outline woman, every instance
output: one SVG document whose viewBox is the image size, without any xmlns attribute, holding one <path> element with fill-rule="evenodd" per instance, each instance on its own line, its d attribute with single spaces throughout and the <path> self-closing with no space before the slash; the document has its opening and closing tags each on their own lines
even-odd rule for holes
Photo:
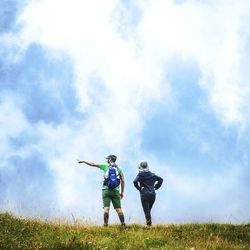
<svg viewBox="0 0 250 250">
<path fill-rule="evenodd" d="M 155 190 L 159 189 L 161 187 L 163 180 L 162 178 L 149 171 L 149 169 L 148 165 L 146 161 L 140 163 L 138 167 L 139 171 L 139 173 L 134 181 L 134 186 L 140 191 L 141 201 L 146 220 L 147 227 L 152 225 L 151 216 L 151 210 L 155 201 L 156 195 Z"/>
</svg>

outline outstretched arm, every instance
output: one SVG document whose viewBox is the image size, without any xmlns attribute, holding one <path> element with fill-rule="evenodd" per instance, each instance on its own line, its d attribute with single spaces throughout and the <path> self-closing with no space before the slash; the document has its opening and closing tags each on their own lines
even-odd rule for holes
<svg viewBox="0 0 250 250">
<path fill-rule="evenodd" d="M 100 165 L 97 163 L 87 161 L 83 160 L 77 160 L 79 164 L 82 163 L 84 163 L 92 167 L 95 167 L 100 168 Z"/>
</svg>

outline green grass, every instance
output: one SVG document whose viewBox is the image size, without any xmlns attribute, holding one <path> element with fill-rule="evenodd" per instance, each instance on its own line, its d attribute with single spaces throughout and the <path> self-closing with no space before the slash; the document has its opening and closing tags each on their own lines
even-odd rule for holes
<svg viewBox="0 0 250 250">
<path fill-rule="evenodd" d="M 72 249 L 134 249 L 190 249 L 194 250 L 199 249 L 250 249 L 250 225 L 214 224 L 216 223 L 202 224 L 159 225 L 148 228 L 141 225 L 128 225 L 124 230 L 118 225 L 113 225 L 106 228 L 98 226 L 87 226 L 76 223 L 73 225 L 50 221 L 44 221 L 36 219 L 29 219 L 19 218 L 7 213 L 2 213 L 0 216 L 0 249 L 11 249 L 15 250 L 22 249 L 57 249 L 59 250 Z"/>
</svg>

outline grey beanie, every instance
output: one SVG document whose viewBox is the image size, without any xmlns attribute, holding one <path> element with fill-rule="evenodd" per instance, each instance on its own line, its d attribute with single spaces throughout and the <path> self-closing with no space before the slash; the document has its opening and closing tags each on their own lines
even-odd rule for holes
<svg viewBox="0 0 250 250">
<path fill-rule="evenodd" d="M 149 167 L 147 162 L 145 161 L 141 162 L 138 166 L 139 172 L 148 172 L 149 171 Z"/>
</svg>

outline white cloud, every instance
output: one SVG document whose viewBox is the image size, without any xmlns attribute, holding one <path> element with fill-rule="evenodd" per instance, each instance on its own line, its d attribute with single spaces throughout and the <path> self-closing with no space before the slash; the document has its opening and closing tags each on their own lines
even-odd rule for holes
<svg viewBox="0 0 250 250">
<path fill-rule="evenodd" d="M 118 31 L 119 21 L 114 12 L 124 11 L 119 1 L 109 1 L 102 3 L 95 1 L 88 2 L 82 1 L 42 1 L 31 1 L 25 9 L 19 18 L 19 22 L 25 26 L 19 38 L 25 47 L 32 42 L 37 42 L 48 48 L 58 50 L 62 49 L 74 59 L 77 78 L 76 86 L 81 97 L 82 109 L 91 103 L 88 94 L 88 75 L 95 72 L 104 80 L 106 86 L 117 94 L 126 91 L 118 98 L 127 100 L 131 91 L 141 91 L 147 96 L 140 88 L 144 87 L 147 91 L 160 94 L 155 90 L 160 87 L 162 65 L 174 55 L 179 54 L 187 59 L 197 60 L 203 74 L 201 83 L 211 95 L 211 103 L 225 122 L 244 122 L 245 117 L 241 109 L 245 102 L 249 91 L 244 81 L 241 70 L 242 57 L 244 53 L 242 46 L 246 37 L 245 33 L 249 34 L 247 14 L 249 13 L 250 7 L 245 1 L 219 1 L 210 5 L 196 1 L 190 1 L 176 6 L 172 1 L 136 1 L 142 13 L 142 18 L 138 26 L 127 40 L 123 40 Z M 124 86 L 129 87 L 129 91 L 125 90 Z"/>
<path fill-rule="evenodd" d="M 0 107 L 0 136 L 1 144 L 0 148 L 1 156 L 1 162 L 2 162 L 1 166 L 5 166 L 6 161 L 9 156 L 10 158 L 10 151 L 12 155 L 13 154 L 18 154 L 18 153 L 22 154 L 25 152 L 16 150 L 13 152 L 12 148 L 9 142 L 9 139 L 17 137 L 28 129 L 30 128 L 29 124 L 25 117 L 23 113 L 18 106 L 18 102 L 17 104 L 14 100 L 18 97 L 9 95 L 5 95 L 5 96 L 1 98 Z"/>
<path fill-rule="evenodd" d="M 73 61 L 76 77 L 75 86 L 79 99 L 79 109 L 82 111 L 90 110 L 93 115 L 84 125 L 84 130 L 94 136 L 98 135 L 100 141 L 108 142 L 110 151 L 115 150 L 122 151 L 128 143 L 136 143 L 133 138 L 131 142 L 131 136 L 138 134 L 142 126 L 142 120 L 151 101 L 161 99 L 164 93 L 159 87 L 162 79 L 161 70 L 156 67 L 149 62 L 138 59 L 137 54 L 136 47 L 133 40 L 124 41 L 116 29 L 116 19 L 113 18 L 114 10 L 119 12 L 119 1 L 113 1 L 103 4 L 94 1 L 90 3 L 88 2 L 76 1 L 72 2 L 64 1 L 42 1 L 31 1 L 18 20 L 25 26 L 20 33 L 20 38 L 24 45 L 24 48 L 33 42 L 38 43 L 49 49 L 62 50 L 62 52 L 70 55 Z M 89 77 L 94 74 L 104 83 L 105 93 L 93 92 Z M 92 146 L 93 136 L 86 143 L 96 150 L 96 146 Z M 98 100 L 101 105 L 96 105 L 94 100 Z M 104 143 L 100 143 L 98 148 L 102 148 Z M 59 4 L 60 8 L 56 9 Z"/>
<path fill-rule="evenodd" d="M 142 13 L 142 18 L 138 26 L 127 40 L 124 40 L 118 31 L 119 19 L 113 12 L 124 11 L 119 1 L 110 1 L 106 3 L 77 1 L 70 2 L 65 0 L 60 2 L 56 1 L 31 1 L 18 20 L 24 25 L 20 38 L 25 46 L 33 42 L 37 42 L 50 49 L 62 50 L 73 58 L 76 79 L 75 86 L 79 97 L 81 110 L 87 110 L 93 103 L 89 78 L 92 73 L 97 74 L 104 83 L 105 87 L 113 98 L 118 108 L 114 113 L 121 114 L 119 108 L 130 107 L 137 113 L 141 107 L 145 108 L 153 100 L 161 100 L 163 92 L 169 93 L 169 87 L 162 84 L 163 78 L 163 66 L 175 55 L 179 55 L 188 60 L 196 61 L 202 73 L 200 84 L 208 93 L 210 97 L 210 103 L 218 117 L 224 124 L 237 124 L 244 127 L 248 121 L 245 108 L 248 103 L 249 87 L 241 69 L 243 51 L 241 49 L 245 39 L 244 32 L 249 32 L 246 23 L 250 6 L 243 1 L 232 2 L 222 1 L 209 5 L 195 1 L 187 2 L 176 6 L 172 1 L 136 1 Z M 104 109 L 110 109 L 107 103 L 102 103 Z M 125 119 L 122 115 L 118 119 Z"/>
<path fill-rule="evenodd" d="M 142 53 L 145 57 L 155 62 L 159 62 L 159 67 L 174 55 L 178 54 L 187 60 L 196 61 L 202 73 L 202 77 L 200 84 L 207 91 L 210 98 L 210 103 L 218 117 L 225 125 L 236 124 L 244 127 L 248 122 L 248 114 L 245 113 L 249 98 L 249 90 L 248 77 L 242 69 L 244 66 L 243 61 L 244 55 L 247 51 L 243 52 L 242 47 L 246 39 L 245 34 L 249 34 L 248 21 L 247 16 L 250 10 L 250 5 L 243 1 L 218 1 L 210 6 L 198 1 L 187 1 L 180 5 L 175 5 L 169 1 L 147 1 L 146 3 L 141 1 L 139 6 L 142 8 L 143 18 L 138 28 L 139 36 L 141 40 Z"/>
</svg>

